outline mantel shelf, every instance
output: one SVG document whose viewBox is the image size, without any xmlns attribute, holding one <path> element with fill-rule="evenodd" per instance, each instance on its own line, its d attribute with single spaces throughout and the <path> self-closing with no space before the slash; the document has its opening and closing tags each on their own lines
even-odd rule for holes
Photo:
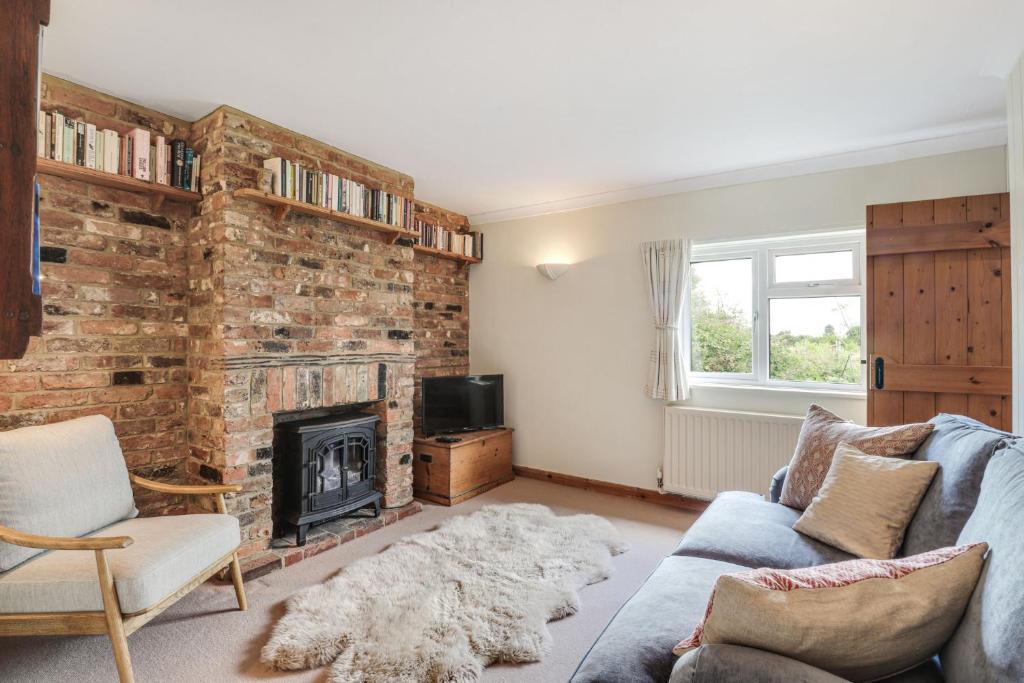
<svg viewBox="0 0 1024 683">
<path fill-rule="evenodd" d="M 388 235 L 391 243 L 401 237 L 415 238 L 417 233 L 400 227 L 303 202 L 254 189 L 244 188 L 233 191 L 233 197 L 246 199 L 267 205 L 273 208 L 275 219 L 282 220 L 292 211 L 303 214 L 330 220 L 353 227 L 366 228 Z"/>
<path fill-rule="evenodd" d="M 38 158 L 36 166 L 37 173 L 109 187 L 115 189 L 152 195 L 151 209 L 156 210 L 161 206 L 164 200 L 169 200 L 188 203 L 195 203 L 202 200 L 201 194 L 166 185 L 145 181 L 130 177 L 43 158 Z"/>
<path fill-rule="evenodd" d="M 428 254 L 442 258 L 458 261 L 469 264 L 476 264 L 481 263 L 481 259 L 465 255 L 455 252 L 441 250 L 417 244 L 413 247 L 416 252 Z"/>
</svg>

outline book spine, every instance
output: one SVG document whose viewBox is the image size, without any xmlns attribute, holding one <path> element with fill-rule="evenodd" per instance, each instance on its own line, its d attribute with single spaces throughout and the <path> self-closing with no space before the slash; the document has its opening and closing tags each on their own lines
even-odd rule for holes
<svg viewBox="0 0 1024 683">
<path fill-rule="evenodd" d="M 172 159 L 172 170 L 171 185 L 175 187 L 182 187 L 184 175 L 185 151 L 186 145 L 184 140 L 176 139 L 171 141 Z"/>
<path fill-rule="evenodd" d="M 149 163 L 150 145 L 150 135 L 149 131 L 138 128 L 134 128 L 126 136 L 129 141 L 130 149 L 131 153 L 129 175 L 137 179 L 146 181 L 150 181 L 150 167 Z"/>
<path fill-rule="evenodd" d="M 96 146 L 95 150 L 96 162 L 96 169 L 102 171 L 105 169 L 106 151 L 105 153 L 106 136 L 103 131 L 96 131 Z"/>
<path fill-rule="evenodd" d="M 46 137 L 45 138 L 47 116 L 45 112 L 40 110 L 37 117 L 37 148 L 36 152 L 38 157 L 45 157 Z"/>
<path fill-rule="evenodd" d="M 191 147 L 186 147 L 183 168 L 183 175 L 181 188 L 187 190 L 191 187 L 192 175 L 192 167 L 194 152 Z"/>
<path fill-rule="evenodd" d="M 86 145 L 85 162 L 86 168 L 95 169 L 97 166 L 97 141 L 96 136 L 97 132 L 95 124 L 86 124 L 85 147 Z"/>
<path fill-rule="evenodd" d="M 75 124 L 74 120 L 65 117 L 63 129 L 63 161 L 71 164 L 75 163 Z"/>
<path fill-rule="evenodd" d="M 119 172 L 119 167 L 121 144 L 120 138 L 115 130 L 107 130 L 103 131 L 106 137 L 105 145 L 106 159 L 104 170 L 109 173 L 115 174 Z"/>
<path fill-rule="evenodd" d="M 44 156 L 47 158 L 53 158 L 53 114 L 46 114 L 44 148 Z"/>
<path fill-rule="evenodd" d="M 193 158 L 190 189 L 193 192 L 199 192 L 201 185 L 200 181 L 201 165 L 201 155 L 195 154 Z"/>
<path fill-rule="evenodd" d="M 58 113 L 54 113 L 53 132 L 53 153 L 52 158 L 57 161 L 63 161 L 63 145 L 64 123 L 64 118 L 62 114 Z"/>
<path fill-rule="evenodd" d="M 86 156 L 86 132 L 85 123 L 81 121 L 74 121 L 74 163 L 79 166 L 85 166 Z"/>
<path fill-rule="evenodd" d="M 163 185 L 168 185 L 167 170 L 167 157 L 166 144 L 164 136 L 157 136 L 156 139 L 154 167 L 156 183 Z"/>
</svg>

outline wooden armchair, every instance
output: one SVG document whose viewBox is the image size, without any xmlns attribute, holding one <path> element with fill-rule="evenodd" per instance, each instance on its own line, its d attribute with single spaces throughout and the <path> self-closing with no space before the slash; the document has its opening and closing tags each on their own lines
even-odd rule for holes
<svg viewBox="0 0 1024 683">
<path fill-rule="evenodd" d="M 102 482 L 122 476 L 130 499 L 129 481 L 139 487 L 170 494 L 215 496 L 217 513 L 144 518 L 131 516 L 93 531 L 94 535 L 67 536 L 26 533 L 0 524 L 0 636 L 109 634 L 120 679 L 124 683 L 134 681 L 126 638 L 216 573 L 229 566 L 239 608 L 246 610 L 246 598 L 237 553 L 240 540 L 238 521 L 226 513 L 224 494 L 242 491 L 239 485 L 186 486 L 163 483 L 128 474 L 118 446 L 115 460 L 109 450 L 117 444 L 109 419 L 90 417 L 59 424 L 27 428 L 0 434 L 0 484 L 12 484 L 21 458 L 40 456 L 32 450 L 48 451 L 54 442 L 37 434 L 19 435 L 34 430 L 60 431 L 63 426 L 92 420 L 91 424 L 74 426 L 78 431 L 99 432 L 102 467 L 107 470 Z M 58 526 L 73 524 L 75 519 L 59 511 L 43 522 L 38 515 L 26 518 Z M 0 521 L 7 521 L 13 513 L 7 499 L 0 501 Z M 98 494 L 102 504 L 125 494 L 118 480 L 116 495 Z M 57 505 L 89 510 L 78 502 L 58 499 Z M 61 468 L 46 467 L 44 461 L 41 474 L 52 474 Z M 96 457 L 96 448 L 87 448 L 85 458 Z M 25 447 L 41 439 L 40 449 Z M 19 495 L 17 489 L 12 497 L 17 502 Z M 79 512 L 78 520 L 89 515 Z"/>
</svg>

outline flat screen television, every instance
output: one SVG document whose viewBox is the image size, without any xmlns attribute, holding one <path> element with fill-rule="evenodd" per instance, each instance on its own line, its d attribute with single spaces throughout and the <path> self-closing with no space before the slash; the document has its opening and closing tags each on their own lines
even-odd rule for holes
<svg viewBox="0 0 1024 683">
<path fill-rule="evenodd" d="M 497 428 L 503 426 L 503 374 L 425 378 L 422 381 L 422 432 L 428 435 Z"/>
</svg>

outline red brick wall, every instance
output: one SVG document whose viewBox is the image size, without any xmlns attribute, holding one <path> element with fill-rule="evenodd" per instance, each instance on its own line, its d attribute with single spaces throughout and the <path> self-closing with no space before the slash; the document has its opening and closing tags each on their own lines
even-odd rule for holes
<svg viewBox="0 0 1024 683">
<path fill-rule="evenodd" d="M 275 221 L 268 206 L 232 197 L 232 189 L 254 186 L 264 158 L 281 155 L 411 197 L 414 179 L 225 106 L 192 124 L 48 76 L 44 78 L 43 108 L 124 132 L 137 125 L 166 136 L 187 138 L 203 157 L 202 202 L 195 206 L 168 201 L 151 212 L 147 196 L 43 176 L 44 332 L 23 360 L 0 363 L 0 429 L 58 421 L 83 414 L 104 413 L 113 419 L 130 468 L 149 477 L 242 482 L 246 492 L 229 500 L 229 507 L 243 522 L 248 554 L 266 549 L 271 527 L 271 467 L 274 411 L 374 401 L 383 421 L 377 470 L 387 506 L 401 506 L 411 499 L 411 450 L 415 383 L 423 376 L 468 371 L 468 267 L 390 243 L 374 232 L 297 214 Z M 468 228 L 467 218 L 418 201 L 419 217 L 452 228 Z M 137 495 L 145 513 L 181 511 L 186 503 L 175 498 Z M 383 395 L 375 379 L 383 366 L 386 377 Z"/>
<path fill-rule="evenodd" d="M 103 413 L 113 419 L 129 468 L 146 476 L 173 478 L 181 476 L 186 453 L 185 425 L 187 329 L 186 325 L 187 293 L 185 238 L 193 207 L 170 202 L 151 212 L 146 196 L 40 175 L 44 331 L 43 337 L 33 339 L 28 354 L 21 360 L 0 362 L 0 429 L 60 421 L 87 414 Z M 188 135 L 188 123 L 46 76 L 43 82 L 42 107 L 125 133 L 136 125 L 169 137 Z M 163 496 L 138 494 L 139 505 L 148 513 L 180 509 L 181 501 Z"/>
<path fill-rule="evenodd" d="M 421 381 L 423 377 L 430 377 L 467 374 L 469 369 L 469 264 L 425 254 L 417 254 L 414 263 L 414 333 L 416 358 L 414 410 L 416 427 L 421 424 Z M 467 217 L 419 200 L 415 204 L 418 219 L 453 230 L 468 231 L 470 227 Z"/>
</svg>

